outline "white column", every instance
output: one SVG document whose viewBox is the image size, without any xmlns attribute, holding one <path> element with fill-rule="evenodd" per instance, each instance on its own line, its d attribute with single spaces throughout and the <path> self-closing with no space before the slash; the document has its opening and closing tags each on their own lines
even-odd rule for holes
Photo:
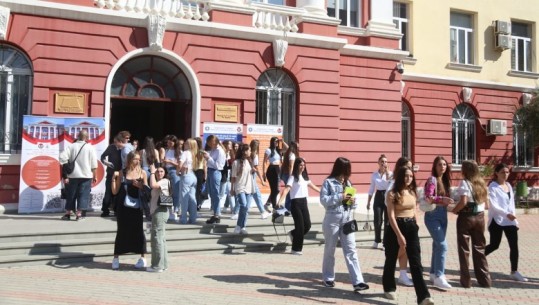
<svg viewBox="0 0 539 305">
<path fill-rule="evenodd" d="M 305 10 L 311 14 L 316 15 L 326 16 L 327 18 L 327 11 L 325 5 L 325 1 L 323 0 L 297 0 L 296 3 L 296 7 L 300 8 L 304 8 Z"/>
<path fill-rule="evenodd" d="M 394 34 L 399 33 L 392 21 L 393 13 L 393 0 L 370 0 L 370 8 L 371 18 L 368 22 L 367 28 L 368 32 L 376 33 L 381 34 Z"/>
</svg>

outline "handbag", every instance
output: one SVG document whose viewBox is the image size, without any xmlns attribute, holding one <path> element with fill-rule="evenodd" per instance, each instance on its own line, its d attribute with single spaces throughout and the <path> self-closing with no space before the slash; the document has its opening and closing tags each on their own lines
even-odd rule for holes
<svg viewBox="0 0 539 305">
<path fill-rule="evenodd" d="M 140 209 L 140 198 L 131 197 L 127 193 L 124 200 L 124 206 L 130 208 L 136 209 Z"/>
<path fill-rule="evenodd" d="M 459 213 L 464 213 L 474 215 L 476 215 L 480 213 L 478 210 L 478 205 L 475 198 L 472 187 L 471 186 L 467 180 L 466 183 L 467 183 L 471 193 L 473 201 L 471 201 L 467 202 L 465 207 L 460 210 Z"/>
<path fill-rule="evenodd" d="M 75 168 L 75 162 L 81 152 L 83 148 L 87 143 L 84 143 L 81 147 L 74 160 L 73 161 L 69 161 L 66 163 L 62 165 L 62 177 L 67 178 L 67 176 L 73 172 Z"/>
<path fill-rule="evenodd" d="M 158 206 L 164 206 L 169 207 L 173 206 L 172 188 L 171 187 L 170 181 L 169 179 L 168 188 L 169 195 L 165 195 L 160 189 L 160 191 L 158 199 Z"/>
<path fill-rule="evenodd" d="M 352 219 L 345 223 L 344 224 L 342 228 L 343 233 L 346 235 L 350 234 L 359 230 L 359 228 L 357 224 L 357 222 L 353 217 Z M 349 215 L 353 215 L 351 216 L 354 217 L 354 213 L 355 209 L 352 209 Z"/>
</svg>

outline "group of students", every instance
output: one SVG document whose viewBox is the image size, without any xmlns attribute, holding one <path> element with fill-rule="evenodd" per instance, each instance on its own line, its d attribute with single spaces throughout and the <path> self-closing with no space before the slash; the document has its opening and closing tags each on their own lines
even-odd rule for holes
<svg viewBox="0 0 539 305">
<path fill-rule="evenodd" d="M 445 290 L 452 288 L 445 278 L 445 263 L 448 250 L 446 239 L 449 212 L 458 214 L 456 224 L 458 252 L 460 267 L 460 285 L 465 288 L 470 288 L 472 284 L 469 269 L 469 257 L 471 251 L 475 275 L 479 286 L 487 288 L 492 287 L 486 256 L 498 249 L 504 232 L 509 242 L 511 268 L 510 277 L 516 281 L 528 281 L 518 272 L 518 223 L 516 219 L 514 197 L 511 185 L 507 181 L 510 170 L 506 164 L 500 163 L 494 168 L 494 175 L 488 186 L 485 182 L 475 161 L 463 161 L 461 168 L 462 180 L 456 190 L 457 200 L 452 200 L 450 166 L 442 156 L 438 156 L 434 159 L 430 176 L 425 183 L 424 194 L 420 197 L 417 192 L 417 187 L 411 161 L 406 158 L 400 158 L 396 163 L 394 173 L 387 170 L 387 159 L 385 155 L 381 155 L 378 161 L 379 169 L 372 174 L 367 206 L 368 210 L 374 193 L 374 216 L 375 238 L 373 248 L 377 248 L 382 241 L 381 229 L 385 225 L 383 243 L 386 258 L 382 279 L 385 297 L 391 300 L 395 299 L 396 284 L 394 274 L 398 258 L 401 271 L 398 282 L 406 286 L 414 286 L 416 292 L 418 304 L 434 304 L 422 275 L 421 253 L 418 235 L 418 218 L 416 204 L 420 201 L 420 209 L 424 211 L 424 222 L 432 238 L 432 252 L 430 272 L 430 279 L 435 287 Z M 490 244 L 486 246 L 485 229 L 485 209 L 489 209 L 488 218 L 488 229 L 490 233 Z M 406 264 L 408 260 L 413 281 L 410 281 L 406 273 Z"/>
</svg>

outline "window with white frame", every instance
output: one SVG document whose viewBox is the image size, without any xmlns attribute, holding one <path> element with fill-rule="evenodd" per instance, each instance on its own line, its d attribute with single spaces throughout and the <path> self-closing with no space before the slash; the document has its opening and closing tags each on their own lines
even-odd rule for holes
<svg viewBox="0 0 539 305">
<path fill-rule="evenodd" d="M 256 124 L 283 125 L 283 137 L 286 142 L 296 141 L 296 84 L 287 73 L 280 69 L 267 69 L 259 78 L 256 85 Z"/>
<path fill-rule="evenodd" d="M 402 102 L 401 127 L 401 139 L 402 147 L 401 145 L 402 156 L 411 159 L 411 120 L 410 109 L 406 103 Z"/>
<path fill-rule="evenodd" d="M 409 20 L 408 19 L 408 5 L 405 3 L 393 2 L 393 21 L 397 29 L 401 32 L 402 36 L 399 43 L 401 50 L 409 50 L 408 41 L 408 31 L 409 33 L 408 24 Z"/>
<path fill-rule="evenodd" d="M 451 12 L 450 17 L 450 59 L 452 63 L 469 64 L 473 64 L 474 35 L 473 30 L 473 19 L 471 15 L 461 13 Z"/>
<path fill-rule="evenodd" d="M 531 30 L 530 25 L 524 23 L 512 22 L 511 27 L 512 46 L 511 53 L 511 69 L 515 71 L 532 72 L 532 51 Z"/>
<path fill-rule="evenodd" d="M 476 160 L 475 137 L 476 139 L 475 121 L 476 117 L 471 107 L 465 104 L 460 104 L 453 110 L 452 119 L 452 154 L 453 164 L 462 164 L 462 161 L 467 160 Z"/>
<path fill-rule="evenodd" d="M 32 69 L 30 61 L 22 52 L 8 45 L 0 44 L 0 137 L 0 152 L 5 154 L 20 153 L 22 143 L 23 115 L 30 114 L 32 82 Z"/>
<path fill-rule="evenodd" d="M 328 16 L 337 18 L 341 20 L 341 25 L 349 27 L 361 27 L 361 4 L 362 0 L 328 0 L 328 5 L 327 10 Z"/>
<path fill-rule="evenodd" d="M 528 131 L 523 128 L 522 122 L 519 116 L 515 114 L 513 121 L 514 162 L 515 166 L 529 167 L 533 166 L 533 155 L 534 151 L 532 142 L 533 136 Z"/>
</svg>

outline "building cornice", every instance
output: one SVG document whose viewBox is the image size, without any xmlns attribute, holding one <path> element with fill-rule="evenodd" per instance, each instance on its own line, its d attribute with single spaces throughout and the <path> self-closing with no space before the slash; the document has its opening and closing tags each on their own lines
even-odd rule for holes
<svg viewBox="0 0 539 305">
<path fill-rule="evenodd" d="M 395 60 L 399 61 L 409 56 L 409 52 L 400 50 L 375 47 L 358 45 L 351 45 L 347 44 L 342 48 L 341 52 L 343 55 L 347 55 L 363 57 L 384 59 Z"/>
<path fill-rule="evenodd" d="M 494 82 L 477 80 L 473 79 L 457 78 L 435 75 L 421 74 L 411 73 L 405 72 L 402 77 L 402 81 L 412 81 L 419 82 L 440 84 L 461 86 L 468 87 L 502 90 L 521 92 L 533 92 L 537 88 L 533 86 L 511 84 Z"/>
</svg>

